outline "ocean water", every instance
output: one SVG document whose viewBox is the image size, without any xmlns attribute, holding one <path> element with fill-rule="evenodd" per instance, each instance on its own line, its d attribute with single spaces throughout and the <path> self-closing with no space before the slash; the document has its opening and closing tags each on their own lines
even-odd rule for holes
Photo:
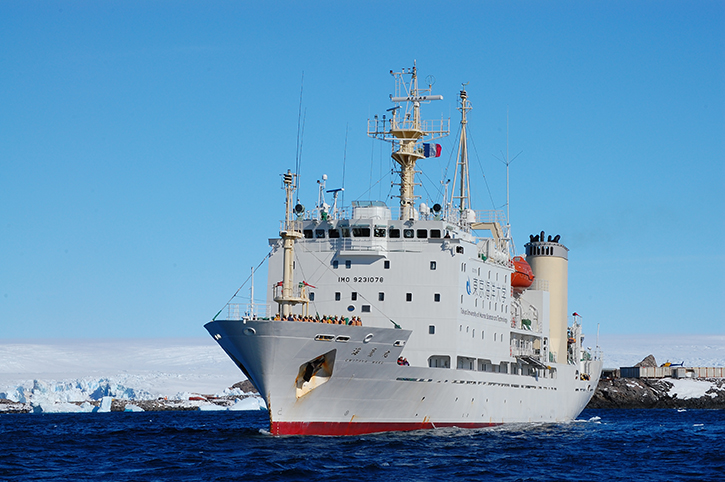
<svg viewBox="0 0 725 482">
<path fill-rule="evenodd" d="M 271 437 L 267 431 L 267 412 L 169 412 L 0 415 L 0 480 L 107 481 L 322 481 L 359 480 L 414 481 L 479 480 L 525 481 L 725 481 L 725 410 L 585 410 L 576 422 L 556 424 L 518 424 L 478 430 L 445 429 L 348 437 Z"/>
</svg>

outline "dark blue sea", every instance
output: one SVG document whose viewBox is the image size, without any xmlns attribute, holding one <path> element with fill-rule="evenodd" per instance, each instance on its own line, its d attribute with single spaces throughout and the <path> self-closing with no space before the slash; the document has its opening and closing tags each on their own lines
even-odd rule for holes
<svg viewBox="0 0 725 482">
<path fill-rule="evenodd" d="M 253 481 L 348 481 L 369 480 L 404 481 L 492 480 L 511 481 L 725 481 L 725 410 L 585 410 L 576 422 L 558 424 L 514 425 L 478 430 L 445 429 L 348 437 L 271 437 L 267 431 L 267 412 L 169 412 L 0 415 L 0 481 Z"/>
</svg>

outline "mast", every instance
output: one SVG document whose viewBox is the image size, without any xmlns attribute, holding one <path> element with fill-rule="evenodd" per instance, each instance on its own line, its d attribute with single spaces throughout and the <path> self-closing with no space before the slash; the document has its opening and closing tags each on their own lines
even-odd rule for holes
<svg viewBox="0 0 725 482">
<path fill-rule="evenodd" d="M 458 109 L 461 113 L 461 132 L 458 151 L 457 162 L 457 168 L 454 176 L 453 185 L 456 186 L 456 178 L 460 177 L 459 184 L 458 195 L 453 195 L 451 199 L 451 204 L 458 200 L 457 207 L 462 220 L 463 219 L 467 209 L 471 209 L 470 188 L 469 163 L 467 145 L 467 112 L 472 109 L 465 88 L 464 83 L 462 89 L 459 94 L 460 98 L 460 105 Z"/>
<path fill-rule="evenodd" d="M 427 89 L 419 89 L 418 84 L 417 68 L 415 62 L 413 68 L 403 69 L 399 72 L 389 71 L 396 79 L 396 94 L 390 100 L 397 105 L 387 111 L 392 113 L 389 120 L 384 114 L 381 121 L 376 114 L 373 121 L 368 120 L 368 135 L 377 138 L 391 142 L 393 150 L 391 157 L 400 165 L 400 219 L 410 220 L 415 218 L 415 167 L 418 160 L 425 158 L 424 149 L 418 144 L 423 140 L 430 140 L 448 135 L 448 121 L 442 120 L 435 127 L 432 122 L 421 121 L 420 110 L 421 103 L 434 100 L 443 100 L 443 95 L 430 95 L 434 79 L 431 78 Z M 406 83 L 405 76 L 410 76 L 410 80 Z"/>
<path fill-rule="evenodd" d="M 286 193 L 285 214 L 285 218 L 283 228 L 280 233 L 283 243 L 283 279 L 275 288 L 275 295 L 274 299 L 279 305 L 279 314 L 284 318 L 291 314 L 292 308 L 295 304 L 302 303 L 305 305 L 305 315 L 309 301 L 304 289 L 300 289 L 298 293 L 294 292 L 293 266 L 294 258 L 294 244 L 296 240 L 303 237 L 303 233 L 296 229 L 295 222 L 291 217 L 292 209 L 292 200 L 296 187 L 295 183 L 296 175 L 291 173 L 289 169 L 283 176 L 284 189 Z M 305 208 L 298 204 L 294 210 L 299 214 Z M 302 209 L 298 210 L 297 206 Z"/>
</svg>

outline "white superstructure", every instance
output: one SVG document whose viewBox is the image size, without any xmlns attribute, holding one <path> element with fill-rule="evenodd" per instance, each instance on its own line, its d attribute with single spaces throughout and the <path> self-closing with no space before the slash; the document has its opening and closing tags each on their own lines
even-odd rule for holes
<svg viewBox="0 0 725 482">
<path fill-rule="evenodd" d="M 396 73 L 395 105 L 389 115 L 369 121 L 368 135 L 392 142 L 392 157 L 400 167 L 400 208 L 394 211 L 381 201 L 353 202 L 350 210 L 337 206 L 337 190 L 333 207 L 324 202 L 324 176 L 316 210 L 290 206 L 296 179 L 289 171 L 284 178 L 287 199 L 285 218 L 279 237 L 270 240 L 268 300 L 275 301 L 278 316 L 268 319 L 214 320 L 205 327 L 263 395 L 270 412 L 271 431 L 275 434 L 347 434 L 450 426 L 477 427 L 509 422 L 569 420 L 577 416 L 591 398 L 600 376 L 601 362 L 582 349 L 581 325 L 567 323 L 567 250 L 556 238 L 545 241 L 543 232 L 525 245 L 530 266 L 520 257 L 513 258 L 510 234 L 502 212 L 475 211 L 471 208 L 466 137 L 466 112 L 471 109 L 465 89 L 460 92 L 461 130 L 455 193 L 431 207 L 417 201 L 414 191 L 416 161 L 437 153 L 430 140 L 448 134 L 448 119 L 428 123 L 420 118 L 420 104 L 443 98 L 418 87 L 416 67 Z M 362 319 L 362 326 L 318 322 L 326 315 Z M 288 321 L 294 316 L 309 321 Z"/>
</svg>

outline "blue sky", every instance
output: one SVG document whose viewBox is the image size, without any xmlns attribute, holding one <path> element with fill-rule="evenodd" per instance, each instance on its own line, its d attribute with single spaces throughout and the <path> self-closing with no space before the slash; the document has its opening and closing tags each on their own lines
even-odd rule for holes
<svg viewBox="0 0 725 482">
<path fill-rule="evenodd" d="M 456 96 L 462 82 L 469 82 L 474 202 L 478 210 L 505 207 L 505 167 L 498 159 L 506 149 L 506 118 L 509 111 L 511 155 L 522 152 L 511 165 L 511 219 L 519 252 L 532 232 L 558 233 L 569 250 L 569 310 L 581 313 L 590 334 L 599 323 L 602 333 L 725 333 L 724 283 L 725 193 L 725 5 L 721 2 L 418 2 L 414 4 L 393 2 L 0 2 L 0 338 L 204 336 L 203 323 L 216 314 L 267 252 L 267 238 L 276 236 L 283 199 L 278 173 L 294 167 L 301 79 L 304 73 L 301 199 L 310 208 L 316 201 L 316 180 L 326 172 L 329 188 L 342 186 L 342 159 L 346 156 L 345 200 L 386 198 L 390 193 L 388 146 L 366 137 L 366 120 L 388 108 L 394 80 L 387 72 L 417 63 L 421 77 L 435 75 L 434 91 L 445 99 L 425 107 L 426 118 L 457 117 Z M 443 139 L 443 156 L 420 163 L 423 201 L 440 202 L 439 183 L 454 151 L 455 137 Z M 266 269 L 257 278 L 257 293 L 264 293 Z"/>
</svg>

